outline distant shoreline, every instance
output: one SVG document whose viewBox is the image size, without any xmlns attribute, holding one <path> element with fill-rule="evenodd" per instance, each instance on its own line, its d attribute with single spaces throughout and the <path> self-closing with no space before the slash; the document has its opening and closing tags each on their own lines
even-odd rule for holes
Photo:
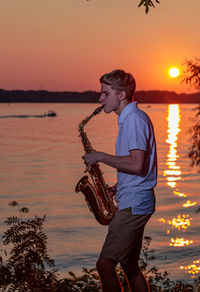
<svg viewBox="0 0 200 292">
<path fill-rule="evenodd" d="M 73 92 L 69 91 L 59 92 L 55 92 L 44 90 L 6 90 L 0 89 L 0 103 L 97 103 L 100 95 L 100 93 L 95 91 Z M 153 90 L 151 91 L 136 91 L 134 99 L 141 103 L 200 103 L 200 92 L 189 94 L 184 93 L 178 94 L 172 91 L 165 91 Z"/>
</svg>

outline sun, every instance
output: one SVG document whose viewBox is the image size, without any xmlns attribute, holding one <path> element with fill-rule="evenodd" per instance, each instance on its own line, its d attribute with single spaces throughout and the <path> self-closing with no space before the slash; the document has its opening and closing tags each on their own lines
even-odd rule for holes
<svg viewBox="0 0 200 292">
<path fill-rule="evenodd" d="M 177 67 L 173 67 L 169 69 L 169 74 L 171 78 L 176 78 L 180 75 L 180 71 Z"/>
</svg>

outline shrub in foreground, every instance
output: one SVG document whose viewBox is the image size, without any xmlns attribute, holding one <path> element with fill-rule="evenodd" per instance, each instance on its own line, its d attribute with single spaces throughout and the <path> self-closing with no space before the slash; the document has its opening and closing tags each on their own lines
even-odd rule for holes
<svg viewBox="0 0 200 292">
<path fill-rule="evenodd" d="M 81 276 L 77 276 L 72 272 L 68 272 L 68 277 L 59 280 L 57 269 L 55 271 L 55 261 L 49 256 L 47 248 L 47 237 L 43 230 L 43 226 L 45 217 L 23 218 L 29 210 L 25 207 L 21 208 L 18 203 L 13 201 L 9 205 L 18 207 L 19 212 L 19 216 L 8 217 L 5 223 L 8 227 L 3 236 L 3 245 L 9 249 L 9 253 L 5 248 L 1 249 L 3 256 L 0 256 L 0 292 L 69 292 L 76 291 L 78 292 L 93 291 L 101 292 L 99 276 L 95 268 L 91 269 L 83 268 Z M 156 267 L 151 265 L 154 258 L 154 251 L 149 249 L 151 238 L 145 236 L 141 253 L 140 266 L 148 281 L 151 292 L 191 292 L 196 291 L 200 292 L 200 278 L 196 278 L 193 285 L 187 283 L 169 280 L 168 272 L 160 273 Z M 129 291 L 126 279 L 120 266 L 117 266 L 117 270 L 118 276 L 125 292 Z"/>
</svg>

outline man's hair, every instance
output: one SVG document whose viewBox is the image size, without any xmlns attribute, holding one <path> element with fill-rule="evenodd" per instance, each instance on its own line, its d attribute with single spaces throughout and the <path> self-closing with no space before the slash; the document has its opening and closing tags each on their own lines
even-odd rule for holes
<svg viewBox="0 0 200 292">
<path fill-rule="evenodd" d="M 112 89 L 125 91 L 126 95 L 126 98 L 131 102 L 133 98 L 134 92 L 135 94 L 136 83 L 134 78 L 131 73 L 126 73 L 125 71 L 117 69 L 118 70 L 113 70 L 112 72 L 104 74 L 100 79 L 100 83 L 104 83 L 111 86 L 112 88 Z"/>
</svg>

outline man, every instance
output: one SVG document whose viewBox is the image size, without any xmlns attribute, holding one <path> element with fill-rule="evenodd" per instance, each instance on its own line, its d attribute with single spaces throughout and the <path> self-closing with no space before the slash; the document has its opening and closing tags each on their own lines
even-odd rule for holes
<svg viewBox="0 0 200 292">
<path fill-rule="evenodd" d="M 97 262 L 97 270 L 100 276 L 103 292 L 117 292 L 122 290 L 115 271 L 116 265 L 120 263 L 129 283 L 130 290 L 136 292 L 147 292 L 149 289 L 146 281 L 138 265 L 139 255 L 141 250 L 144 228 L 147 222 L 155 210 L 155 204 L 154 189 L 157 179 L 157 167 L 156 146 L 152 124 L 147 114 L 137 107 L 137 102 L 133 102 L 133 97 L 135 90 L 135 81 L 132 75 L 121 70 L 115 70 L 100 77 L 101 87 L 101 94 L 99 100 L 104 107 L 104 112 L 108 114 L 114 111 L 118 116 L 119 131 L 116 143 L 116 155 L 112 155 L 96 151 L 87 154 L 83 156 L 84 161 L 87 167 L 86 172 L 94 163 L 101 162 L 117 169 L 117 184 L 111 188 L 110 195 L 115 196 L 118 206 L 118 210 L 109 225 L 107 236 L 99 258 Z"/>
</svg>

